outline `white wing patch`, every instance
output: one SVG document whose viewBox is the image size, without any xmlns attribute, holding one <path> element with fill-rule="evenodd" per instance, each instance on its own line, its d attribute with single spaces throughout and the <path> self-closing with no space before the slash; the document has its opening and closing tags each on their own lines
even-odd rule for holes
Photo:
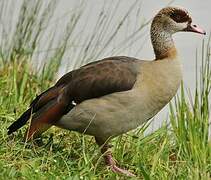
<svg viewBox="0 0 211 180">
<path fill-rule="evenodd" d="M 72 103 L 72 105 L 76 106 L 77 104 L 74 100 L 70 103 Z"/>
</svg>

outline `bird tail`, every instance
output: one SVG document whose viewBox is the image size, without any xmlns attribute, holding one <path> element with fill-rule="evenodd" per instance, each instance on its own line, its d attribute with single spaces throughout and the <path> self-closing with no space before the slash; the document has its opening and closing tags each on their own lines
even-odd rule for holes
<svg viewBox="0 0 211 180">
<path fill-rule="evenodd" d="M 12 134 L 14 132 L 19 129 L 26 124 L 29 119 L 30 119 L 32 112 L 32 108 L 30 108 L 22 114 L 20 118 L 19 118 L 12 124 L 8 127 L 8 135 Z"/>
<path fill-rule="evenodd" d="M 51 126 L 55 124 L 55 122 L 59 120 L 63 114 L 66 108 L 67 104 L 60 101 L 56 98 L 47 103 L 47 104 L 38 110 L 33 116 L 31 121 L 30 126 L 26 132 L 25 136 L 25 140 L 27 141 L 38 136 L 43 132 L 50 128 Z"/>
<path fill-rule="evenodd" d="M 31 119 L 31 123 L 30 127 L 28 131 L 29 135 L 28 134 L 27 138 L 32 136 L 35 132 L 37 132 L 42 131 L 37 129 L 47 129 L 45 128 L 38 128 L 39 126 L 45 127 L 43 126 L 48 127 L 45 122 L 50 122 L 50 118 L 52 121 L 56 117 L 60 116 L 61 112 L 63 112 L 62 107 L 65 109 L 64 105 L 61 105 L 65 103 L 67 104 L 67 98 L 62 98 L 64 94 L 63 91 L 63 86 L 57 87 L 54 86 L 41 94 L 34 99 L 30 105 L 30 108 L 21 115 L 13 124 L 8 127 L 8 135 L 9 135 L 16 131 L 26 124 L 29 119 Z M 51 113 L 53 114 L 49 114 L 49 112 Z"/>
</svg>

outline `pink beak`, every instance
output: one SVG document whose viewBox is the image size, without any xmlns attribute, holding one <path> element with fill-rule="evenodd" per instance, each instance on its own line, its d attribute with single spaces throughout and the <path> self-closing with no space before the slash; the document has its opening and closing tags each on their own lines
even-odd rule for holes
<svg viewBox="0 0 211 180">
<path fill-rule="evenodd" d="M 206 35 L 206 34 L 205 30 L 204 30 L 198 26 L 194 24 L 195 25 L 190 24 L 187 26 L 188 27 L 183 30 L 186 31 L 193 32 L 197 33 Z"/>
</svg>

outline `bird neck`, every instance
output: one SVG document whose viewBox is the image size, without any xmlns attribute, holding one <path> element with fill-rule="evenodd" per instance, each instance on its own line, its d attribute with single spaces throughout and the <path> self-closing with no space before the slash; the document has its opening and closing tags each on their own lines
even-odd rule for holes
<svg viewBox="0 0 211 180">
<path fill-rule="evenodd" d="M 171 32 L 166 30 L 165 27 L 161 27 L 161 26 L 159 23 L 153 22 L 151 28 L 151 40 L 153 47 L 155 55 L 156 60 L 159 60 L 164 59 L 170 57 L 174 57 L 177 55 L 177 51 L 172 38 L 172 34 Z"/>
</svg>

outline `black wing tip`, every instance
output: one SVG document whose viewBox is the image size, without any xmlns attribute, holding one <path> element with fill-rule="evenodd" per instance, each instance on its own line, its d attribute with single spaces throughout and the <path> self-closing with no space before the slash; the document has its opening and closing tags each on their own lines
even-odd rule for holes
<svg viewBox="0 0 211 180">
<path fill-rule="evenodd" d="M 7 128 L 8 132 L 6 133 L 9 135 L 16 131 L 17 130 L 16 125 L 18 123 L 16 123 L 19 119 L 16 121 Z"/>
<path fill-rule="evenodd" d="M 17 130 L 21 127 L 22 127 L 22 124 L 19 124 L 19 122 L 20 118 L 12 124 L 7 128 L 8 132 L 6 133 L 9 135 L 16 131 Z M 23 125 L 24 125 L 24 124 L 23 123 Z"/>
<path fill-rule="evenodd" d="M 31 115 L 32 112 L 30 111 L 33 109 L 29 108 L 28 110 L 23 113 L 19 119 L 18 119 L 7 128 L 8 132 L 6 133 L 9 135 L 11 134 L 26 124 L 26 123 L 29 119 Z"/>
<path fill-rule="evenodd" d="M 10 127 L 6 129 L 8 130 L 7 135 L 13 134 L 12 133 L 15 131 L 12 131 L 12 129 Z"/>
<path fill-rule="evenodd" d="M 19 123 L 20 121 L 20 117 L 19 119 L 10 125 L 7 129 L 8 130 L 7 134 L 10 135 L 11 134 L 21 127 L 23 127 L 20 125 L 23 125 Z"/>
</svg>

